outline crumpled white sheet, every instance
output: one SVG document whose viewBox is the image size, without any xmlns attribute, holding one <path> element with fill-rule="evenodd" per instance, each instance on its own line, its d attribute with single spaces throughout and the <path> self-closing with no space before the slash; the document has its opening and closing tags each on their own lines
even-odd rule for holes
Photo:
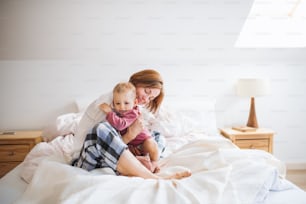
<svg viewBox="0 0 306 204">
<path fill-rule="evenodd" d="M 43 142 L 39 143 L 35 146 L 34 147 L 26 157 L 23 163 L 24 163 L 21 173 L 20 177 L 28 183 L 30 183 L 35 172 L 40 163 L 45 160 L 53 160 L 60 161 L 64 162 L 67 161 L 70 156 L 71 148 L 72 150 L 74 136 L 71 134 L 68 135 L 55 137 L 55 139 L 48 143 L 49 142 Z"/>
<path fill-rule="evenodd" d="M 34 172 L 35 174 L 36 169 L 41 162 L 45 160 L 53 160 L 60 161 L 64 162 L 71 161 L 71 157 L 73 150 L 74 138 L 73 134 L 64 135 L 55 137 L 52 141 L 48 142 L 42 142 L 36 145 L 30 152 L 26 157 L 24 161 L 24 166 L 20 176 L 25 181 L 29 184 L 32 179 Z M 162 157 L 168 156 L 175 150 L 184 145 L 188 143 L 202 138 L 205 133 L 192 131 L 184 136 L 170 137 L 166 137 L 166 146 L 165 150 L 162 154 Z"/>
<path fill-rule="evenodd" d="M 64 161 L 64 153 L 59 154 L 55 154 L 57 158 L 53 157 L 44 157 L 39 163 L 32 180 L 26 190 L 17 203 L 124 203 L 193 203 L 232 204 L 236 203 L 241 204 L 254 203 L 263 201 L 274 184 L 280 182 L 285 172 L 285 167 L 283 163 L 268 153 L 258 150 L 240 150 L 228 140 L 220 137 L 207 137 L 203 136 L 201 140 L 189 143 L 183 146 L 166 157 L 160 160 L 161 170 L 160 174 L 166 175 L 182 169 L 190 169 L 193 176 L 180 180 L 159 180 L 145 179 L 134 177 L 116 176 L 111 173 L 107 174 L 99 170 L 88 172 L 82 169 L 68 165 Z"/>
</svg>

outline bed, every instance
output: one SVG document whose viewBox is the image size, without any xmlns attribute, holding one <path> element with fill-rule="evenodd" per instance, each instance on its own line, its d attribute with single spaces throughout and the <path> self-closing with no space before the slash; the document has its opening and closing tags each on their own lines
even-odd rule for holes
<svg viewBox="0 0 306 204">
<path fill-rule="evenodd" d="M 66 158 L 73 143 L 73 133 L 84 110 L 78 101 L 79 113 L 70 113 L 59 116 L 52 127 L 45 131 L 45 142 L 40 143 L 33 148 L 24 161 L 0 180 L 0 203 L 118 203 L 208 203 L 212 204 L 237 203 L 265 203 L 269 204 L 296 203 L 306 203 L 306 193 L 292 183 L 285 179 L 286 169 L 284 163 L 267 152 L 260 150 L 242 150 L 220 135 L 216 126 L 216 120 L 214 106 L 214 101 L 202 102 L 193 102 L 186 107 L 186 102 L 168 103 L 172 107 L 166 105 L 162 107 L 158 119 L 159 123 L 156 127 L 165 137 L 165 149 L 159 162 L 161 166 L 161 174 L 166 175 L 179 170 L 189 169 L 193 176 L 180 180 L 155 180 L 132 177 L 116 176 L 111 170 L 106 168 L 94 170 L 90 172 L 66 164 Z"/>
</svg>

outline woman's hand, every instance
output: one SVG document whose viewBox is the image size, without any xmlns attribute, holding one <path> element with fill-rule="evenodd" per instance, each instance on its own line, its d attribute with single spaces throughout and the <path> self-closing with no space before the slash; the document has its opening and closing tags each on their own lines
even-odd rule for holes
<svg viewBox="0 0 306 204">
<path fill-rule="evenodd" d="M 111 106 L 109 104 L 103 103 L 99 105 L 100 110 L 102 111 L 106 114 L 107 114 L 112 111 Z"/>
<path fill-rule="evenodd" d="M 123 142 L 127 144 L 134 139 L 137 135 L 142 132 L 144 128 L 141 117 L 140 117 L 136 120 L 135 120 L 133 124 L 127 129 L 127 133 L 126 134 L 122 136 Z"/>
</svg>

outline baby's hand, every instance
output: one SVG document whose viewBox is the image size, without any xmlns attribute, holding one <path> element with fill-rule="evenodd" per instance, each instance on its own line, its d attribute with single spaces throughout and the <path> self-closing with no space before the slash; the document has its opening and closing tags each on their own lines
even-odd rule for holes
<svg viewBox="0 0 306 204">
<path fill-rule="evenodd" d="M 106 114 L 107 114 L 112 111 L 112 110 L 109 104 L 104 103 L 100 104 L 99 108 L 100 108 L 101 112 L 102 111 Z"/>
</svg>

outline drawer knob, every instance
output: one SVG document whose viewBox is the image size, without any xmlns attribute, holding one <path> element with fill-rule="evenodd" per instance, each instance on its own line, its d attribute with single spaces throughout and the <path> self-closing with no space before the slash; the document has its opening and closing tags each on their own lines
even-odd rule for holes
<svg viewBox="0 0 306 204">
<path fill-rule="evenodd" d="M 13 152 L 9 152 L 8 155 L 10 156 L 14 156 L 15 154 L 15 152 L 11 151 Z"/>
</svg>

